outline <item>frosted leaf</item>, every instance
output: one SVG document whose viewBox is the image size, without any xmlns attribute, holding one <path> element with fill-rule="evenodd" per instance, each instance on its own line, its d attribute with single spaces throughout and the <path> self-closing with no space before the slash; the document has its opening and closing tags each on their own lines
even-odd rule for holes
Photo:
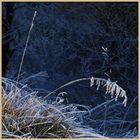
<svg viewBox="0 0 140 140">
<path fill-rule="evenodd" d="M 115 84 L 114 83 L 110 91 L 110 92 L 113 97 L 115 89 L 116 88 Z"/>
<path fill-rule="evenodd" d="M 99 90 L 100 85 L 100 81 L 98 81 L 97 90 Z"/>
<path fill-rule="evenodd" d="M 98 86 L 98 80 L 96 80 L 96 86 Z"/>
<path fill-rule="evenodd" d="M 94 78 L 92 76 L 90 80 L 91 82 L 90 81 L 90 86 L 91 88 L 94 84 Z"/>
</svg>

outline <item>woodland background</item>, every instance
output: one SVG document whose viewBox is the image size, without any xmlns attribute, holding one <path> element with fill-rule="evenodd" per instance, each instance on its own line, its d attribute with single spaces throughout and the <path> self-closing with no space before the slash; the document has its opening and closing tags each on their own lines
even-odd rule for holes
<svg viewBox="0 0 140 140">
<path fill-rule="evenodd" d="M 109 114 L 110 106 L 105 106 L 102 111 L 97 111 L 97 115 L 93 116 L 89 119 L 85 119 L 85 123 L 101 131 L 108 136 L 115 137 L 123 137 L 124 133 L 129 130 L 134 131 L 134 135 L 137 135 L 138 123 L 138 3 L 110 3 L 112 2 L 104 3 L 86 3 L 82 2 L 78 3 L 74 2 L 75 3 L 48 3 L 50 2 L 43 3 L 39 2 L 33 3 L 11 2 L 13 3 L 3 2 L 2 7 L 2 76 L 12 79 L 16 79 L 23 51 L 35 9 L 38 12 L 34 22 L 34 26 L 32 30 L 22 69 L 21 81 L 32 75 L 46 70 L 48 77 L 44 77 L 34 78 L 26 82 L 33 90 L 39 90 L 38 96 L 45 96 L 47 92 L 52 91 L 58 87 L 68 82 L 79 78 L 92 76 L 106 79 L 110 78 L 112 81 L 116 81 L 127 93 L 128 99 L 128 103 L 126 108 L 120 105 L 115 107 L 113 114 Z M 78 83 L 62 89 L 68 93 L 67 98 L 69 103 L 74 103 L 86 105 L 92 108 L 110 99 L 110 96 L 104 94 L 102 90 L 97 91 L 96 89 L 89 87 L 89 83 L 83 82 Z M 126 120 L 123 126 L 118 122 L 114 122 L 115 124 L 116 133 L 112 133 L 113 128 L 111 126 L 107 121 L 111 122 L 112 118 L 119 120 Z M 108 110 L 105 123 L 103 123 L 104 119 L 105 110 Z M 49 99 L 53 101 L 53 97 Z"/>
</svg>

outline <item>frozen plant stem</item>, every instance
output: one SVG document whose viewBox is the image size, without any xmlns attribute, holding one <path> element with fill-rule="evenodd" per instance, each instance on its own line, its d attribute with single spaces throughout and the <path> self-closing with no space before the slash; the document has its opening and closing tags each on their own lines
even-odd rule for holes
<svg viewBox="0 0 140 140">
<path fill-rule="evenodd" d="M 28 44 L 30 37 L 31 32 L 34 25 L 34 21 L 37 13 L 37 11 L 35 11 L 33 16 L 30 28 L 28 34 L 25 46 L 21 60 L 21 61 L 18 73 L 17 80 L 16 79 L 17 84 L 16 87 L 18 84 L 20 75 L 23 63 L 25 55 L 28 45 Z"/>
<path fill-rule="evenodd" d="M 81 81 L 85 81 L 90 80 L 90 86 L 91 88 L 94 84 L 95 85 L 97 86 L 97 90 L 99 90 L 100 86 L 106 87 L 106 94 L 110 94 L 113 99 L 114 94 L 115 96 L 115 101 L 117 101 L 118 97 L 124 97 L 124 99 L 123 103 L 125 107 L 127 103 L 127 96 L 125 90 L 124 90 L 115 82 L 110 81 L 110 79 L 106 80 L 107 79 L 99 78 L 92 77 L 90 78 L 82 78 L 71 81 L 61 86 L 48 94 L 45 98 L 46 98 L 57 91 L 65 87 L 70 85 Z"/>
<path fill-rule="evenodd" d="M 75 80 L 74 80 L 67 83 L 61 86 L 48 94 L 45 98 L 46 98 L 52 94 L 53 93 L 54 93 L 60 89 L 61 89 L 69 85 L 82 81 L 90 80 L 92 78 L 83 78 Z"/>
</svg>

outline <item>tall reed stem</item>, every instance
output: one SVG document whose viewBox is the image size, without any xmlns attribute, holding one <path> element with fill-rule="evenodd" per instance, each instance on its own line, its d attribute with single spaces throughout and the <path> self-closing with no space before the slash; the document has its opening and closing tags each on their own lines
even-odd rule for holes
<svg viewBox="0 0 140 140">
<path fill-rule="evenodd" d="M 28 44 L 30 37 L 31 32 L 34 25 L 34 21 L 37 13 L 37 11 L 35 11 L 33 16 L 30 28 L 28 34 L 26 41 L 25 47 L 23 53 L 21 60 L 21 61 L 18 73 L 17 80 L 16 79 L 17 84 L 16 87 L 18 84 L 20 75 L 23 63 L 25 55 L 28 45 Z"/>
</svg>

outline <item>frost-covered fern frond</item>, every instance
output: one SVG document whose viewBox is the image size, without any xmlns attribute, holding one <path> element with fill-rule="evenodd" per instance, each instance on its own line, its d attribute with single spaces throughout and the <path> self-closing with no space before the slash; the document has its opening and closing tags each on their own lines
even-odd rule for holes
<svg viewBox="0 0 140 140">
<path fill-rule="evenodd" d="M 100 86 L 106 87 L 106 94 L 111 94 L 112 99 L 115 94 L 115 100 L 116 102 L 119 96 L 121 97 L 124 97 L 124 99 L 123 103 L 125 107 L 127 103 L 127 100 L 126 91 L 124 90 L 115 82 L 110 81 L 110 79 L 106 80 L 107 79 L 97 78 L 91 77 L 91 79 L 89 80 L 91 80 L 90 84 L 91 88 L 93 85 L 97 85 L 97 89 L 98 91 Z"/>
<path fill-rule="evenodd" d="M 115 94 L 115 100 L 116 102 L 119 96 L 122 97 L 124 97 L 124 99 L 123 103 L 125 107 L 127 103 L 127 98 L 126 91 L 124 90 L 115 82 L 110 81 L 110 79 L 106 80 L 107 79 L 99 78 L 91 77 L 89 78 L 82 78 L 71 81 L 59 87 L 53 91 L 48 94 L 45 98 L 46 98 L 57 91 L 65 87 L 78 82 L 90 80 L 90 87 L 94 86 L 92 85 L 97 85 L 97 89 L 98 91 L 100 86 L 106 87 L 106 94 L 111 94 L 112 99 L 114 94 Z"/>
</svg>

